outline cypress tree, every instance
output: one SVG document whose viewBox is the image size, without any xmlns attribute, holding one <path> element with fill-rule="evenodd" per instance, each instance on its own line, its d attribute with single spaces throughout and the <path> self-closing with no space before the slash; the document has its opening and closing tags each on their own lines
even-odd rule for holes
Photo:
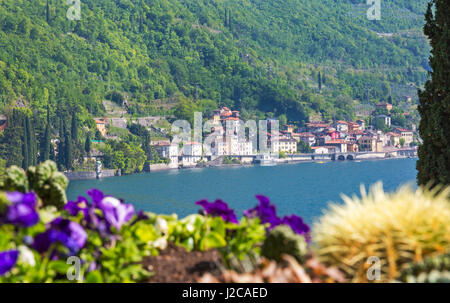
<svg viewBox="0 0 450 303">
<path fill-rule="evenodd" d="M 28 116 L 27 118 L 28 124 L 29 124 L 28 128 L 29 134 L 28 133 L 29 143 L 29 165 L 34 167 L 37 163 L 37 144 L 35 130 L 32 122 Z"/>
<path fill-rule="evenodd" d="M 54 144 L 50 144 L 50 148 L 49 159 L 56 162 L 57 161 L 55 153 L 55 149 L 53 145 Z"/>
<path fill-rule="evenodd" d="M 86 138 L 85 145 L 85 151 L 88 156 L 90 155 L 91 151 L 91 141 L 90 134 L 88 134 Z"/>
<path fill-rule="evenodd" d="M 49 111 L 49 107 L 47 107 L 47 122 L 44 134 L 44 136 L 41 142 L 40 159 L 41 162 L 43 162 L 50 159 L 50 147 L 51 143 L 50 134 L 50 122 Z"/>
<path fill-rule="evenodd" d="M 75 143 L 78 139 L 78 123 L 77 118 L 75 112 L 72 117 L 71 132 L 71 136 L 73 141 L 74 139 Z"/>
<path fill-rule="evenodd" d="M 320 92 L 322 88 L 322 80 L 321 73 L 319 70 L 318 79 L 318 86 Z"/>
<path fill-rule="evenodd" d="M 64 143 L 65 151 L 65 166 L 67 169 L 68 170 L 72 170 L 73 166 L 73 159 L 72 148 L 72 144 L 69 133 L 66 133 L 65 138 L 65 145 Z"/>
<path fill-rule="evenodd" d="M 5 129 L 2 136 L 0 136 L 0 157 L 6 160 L 6 166 L 8 167 L 14 165 L 19 166 L 23 165 L 23 126 L 24 126 L 19 117 L 15 109 L 14 109 L 12 113 L 7 114 L 6 128 Z"/>
<path fill-rule="evenodd" d="M 30 160 L 29 151 L 29 139 L 28 137 L 29 133 L 28 129 L 29 123 L 26 122 L 26 117 L 23 121 L 23 140 L 22 138 L 23 143 L 22 148 L 23 158 L 22 167 L 23 169 L 27 169 L 30 165 L 30 163 L 29 158 Z"/>
<path fill-rule="evenodd" d="M 228 27 L 228 10 L 226 7 L 225 12 L 225 22 L 224 23 L 225 27 Z"/>
<path fill-rule="evenodd" d="M 61 170 L 65 167 L 66 161 L 66 157 L 65 138 L 65 125 L 62 119 L 62 117 L 59 122 L 59 141 L 57 151 L 57 163 L 60 170 Z"/>
<path fill-rule="evenodd" d="M 50 22 L 50 7 L 49 0 L 47 0 L 46 7 L 46 20 L 49 25 Z"/>
<path fill-rule="evenodd" d="M 420 103 L 419 108 L 421 119 L 419 130 L 423 143 L 419 148 L 419 160 L 417 164 L 418 174 L 418 182 L 421 186 L 429 184 L 433 186 L 439 184 L 450 185 L 450 179 L 450 71 L 450 0 L 433 0 L 429 3 L 425 18 L 426 22 L 424 32 L 428 37 L 432 48 L 430 60 L 430 65 L 433 71 L 431 73 L 431 79 L 426 82 L 425 86 L 425 90 L 419 92 Z"/>
</svg>

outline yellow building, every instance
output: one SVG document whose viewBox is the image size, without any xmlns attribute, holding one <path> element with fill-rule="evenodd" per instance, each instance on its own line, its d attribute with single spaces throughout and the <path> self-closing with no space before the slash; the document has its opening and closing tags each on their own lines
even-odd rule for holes
<svg viewBox="0 0 450 303">
<path fill-rule="evenodd" d="M 404 139 L 405 141 L 405 145 L 408 146 L 414 141 L 413 132 L 409 130 L 401 128 L 397 128 L 395 131 L 396 133 L 400 135 L 400 137 Z"/>
<path fill-rule="evenodd" d="M 103 135 L 101 136 L 106 136 L 107 134 L 106 124 L 105 121 L 98 119 L 95 120 L 97 130 Z"/>
</svg>

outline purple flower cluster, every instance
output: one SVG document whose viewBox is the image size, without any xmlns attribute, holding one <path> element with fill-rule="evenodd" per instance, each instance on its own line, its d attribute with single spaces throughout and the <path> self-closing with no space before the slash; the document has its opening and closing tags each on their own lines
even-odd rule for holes
<svg viewBox="0 0 450 303">
<path fill-rule="evenodd" d="M 76 216 L 80 213 L 82 213 L 86 226 L 91 229 L 96 229 L 103 235 L 109 234 L 113 232 L 112 229 L 113 227 L 116 231 L 120 230 L 123 225 L 131 220 L 135 213 L 134 207 L 130 204 L 126 204 L 119 200 L 109 196 L 105 196 L 100 190 L 94 189 L 87 192 L 93 202 L 89 202 L 85 197 L 79 197 L 77 201 L 71 201 L 67 203 L 64 209 L 68 211 L 71 216 Z"/>
<path fill-rule="evenodd" d="M 307 235 L 310 231 L 310 227 L 305 223 L 301 217 L 295 215 L 287 216 L 280 218 L 277 216 L 276 209 L 275 205 L 271 205 L 269 198 L 264 196 L 258 195 L 255 197 L 259 200 L 260 204 L 250 210 L 244 211 L 244 215 L 249 218 L 259 217 L 263 224 L 269 223 L 271 225 L 267 228 L 270 230 L 280 225 L 286 225 L 290 226 L 292 230 L 296 233 L 300 235 L 306 235 L 309 240 L 309 238 Z"/>
<path fill-rule="evenodd" d="M 260 217 L 261 223 L 265 224 L 270 223 L 269 229 L 272 229 L 277 226 L 281 224 L 281 220 L 277 216 L 276 210 L 276 206 L 270 204 L 270 200 L 265 196 L 257 195 L 256 198 L 260 201 L 259 205 L 249 210 L 244 211 L 244 215 L 249 218 Z"/>
<path fill-rule="evenodd" d="M 80 249 L 84 247 L 87 239 L 87 235 L 85 231 L 82 226 L 75 222 L 65 219 L 61 218 L 57 218 L 50 223 L 48 228 L 45 232 L 38 235 L 35 238 L 32 245 L 34 249 L 41 253 L 48 251 L 53 244 L 58 243 L 68 248 L 71 255 L 76 254 Z"/>
<path fill-rule="evenodd" d="M 6 193 L 6 199 L 12 204 L 7 206 L 6 211 L 4 215 L 0 220 L 7 223 L 23 227 L 30 227 L 36 225 L 39 221 L 39 217 L 38 213 L 36 209 L 37 205 L 37 196 L 33 193 L 28 193 L 24 194 L 19 192 L 13 192 L 9 193 Z"/>
<path fill-rule="evenodd" d="M 12 250 L 8 251 L 0 252 L 0 276 L 4 275 L 5 274 L 11 270 L 15 265 L 17 261 L 19 253 L 18 250 Z"/>
<path fill-rule="evenodd" d="M 216 217 L 221 217 L 224 221 L 233 223 L 237 224 L 238 222 L 237 218 L 234 212 L 234 210 L 230 209 L 226 203 L 221 200 L 216 200 L 215 202 L 211 203 L 209 201 L 205 200 L 201 200 L 201 201 L 196 202 L 196 204 L 202 206 L 207 214 Z"/>
</svg>

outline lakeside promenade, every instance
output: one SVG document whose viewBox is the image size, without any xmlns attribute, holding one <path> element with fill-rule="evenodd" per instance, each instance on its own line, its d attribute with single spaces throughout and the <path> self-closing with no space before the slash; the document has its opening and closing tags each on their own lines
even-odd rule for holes
<svg viewBox="0 0 450 303">
<path fill-rule="evenodd" d="M 417 148 L 409 148 L 407 149 L 395 149 L 382 152 L 357 152 L 337 153 L 319 154 L 315 153 L 301 154 L 289 154 L 284 158 L 273 158 L 270 165 L 285 164 L 291 164 L 330 161 L 367 161 L 392 159 L 417 158 Z M 236 166 L 242 166 L 259 165 L 257 159 L 258 155 L 247 155 L 243 156 L 233 155 L 231 156 L 226 156 L 229 159 L 238 161 L 238 163 L 224 163 L 225 156 L 212 156 L 206 157 L 201 161 L 194 165 L 152 164 L 145 168 L 143 172 L 152 172 L 172 170 L 195 168 L 221 167 Z M 103 171 L 99 178 L 95 171 L 77 172 L 63 172 L 69 180 L 83 180 L 108 178 L 122 175 L 114 170 L 109 169 Z"/>
</svg>

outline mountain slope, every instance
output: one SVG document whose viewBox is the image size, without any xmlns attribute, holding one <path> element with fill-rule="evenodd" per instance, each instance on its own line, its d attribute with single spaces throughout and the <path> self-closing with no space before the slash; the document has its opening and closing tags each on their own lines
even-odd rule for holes
<svg viewBox="0 0 450 303">
<path fill-rule="evenodd" d="M 0 109 L 10 105 L 28 105 L 43 115 L 48 102 L 60 106 L 67 103 L 78 104 L 83 112 L 98 115 L 103 112 L 102 99 L 112 91 L 119 91 L 129 96 L 133 113 L 164 113 L 154 108 L 154 100 L 182 96 L 192 99 L 210 99 L 219 104 L 238 108 L 251 115 L 270 112 L 276 115 L 286 113 L 290 120 L 301 122 L 315 112 L 328 119 L 332 113 L 344 118 L 352 115 L 352 99 L 364 100 L 367 83 L 372 86 L 372 99 L 387 98 L 392 92 L 385 83 L 403 85 L 410 82 L 420 85 L 426 78 L 428 47 L 419 30 L 423 23 L 418 17 L 425 8 L 423 0 L 413 5 L 406 1 L 392 1 L 390 12 L 400 11 L 411 17 L 400 21 L 387 16 L 380 22 L 369 22 L 361 12 L 360 1 L 306 0 L 269 1 L 265 0 L 216 1 L 206 0 L 82 0 L 82 20 L 78 22 L 65 19 L 68 6 L 56 1 L 49 1 L 49 20 L 46 20 L 46 1 L 2 0 L 0 6 Z M 323 91 L 319 94 L 316 81 L 319 71 L 325 72 L 328 80 Z M 394 37 L 380 37 L 375 32 L 396 32 Z"/>
</svg>

